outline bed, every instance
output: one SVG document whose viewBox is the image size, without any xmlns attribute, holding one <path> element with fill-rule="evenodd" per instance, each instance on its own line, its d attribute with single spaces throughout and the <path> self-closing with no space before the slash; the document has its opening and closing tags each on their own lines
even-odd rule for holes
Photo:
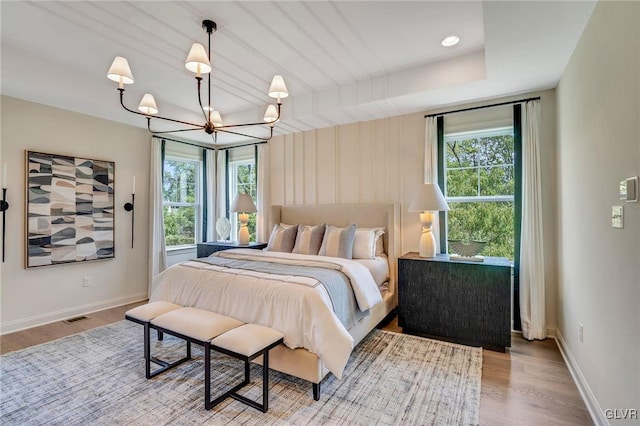
<svg viewBox="0 0 640 426">
<path fill-rule="evenodd" d="M 154 278 L 154 291 L 150 301 L 162 300 L 211 310 L 248 322 L 255 322 L 282 330 L 285 335 L 285 343 L 271 350 L 269 367 L 311 382 L 315 400 L 319 398 L 321 381 L 330 371 L 339 378 L 352 348 L 397 306 L 396 268 L 399 251 L 399 206 L 391 204 L 324 204 L 318 205 L 272 206 L 270 218 L 270 228 L 279 223 L 313 225 L 327 223 L 342 228 L 354 223 L 359 228 L 384 228 L 385 232 L 381 237 L 388 264 L 388 279 L 382 282 L 381 275 L 375 278 L 375 262 L 362 261 L 351 262 L 325 256 L 293 255 L 245 249 L 230 250 L 216 253 L 215 257 L 180 263 Z M 296 300 L 292 292 L 274 297 L 269 287 L 257 287 L 256 281 L 266 282 L 264 270 L 235 269 L 239 262 L 254 262 L 267 268 L 286 268 L 309 267 L 338 268 L 352 281 L 356 278 L 364 283 L 359 290 L 354 287 L 355 301 L 359 306 L 367 308 L 364 316 L 337 321 L 334 315 L 325 313 L 322 299 L 331 299 L 322 292 L 307 289 L 303 284 L 314 279 L 305 276 L 299 277 L 288 270 L 269 282 L 275 289 L 280 282 L 291 281 L 297 285 L 295 292 L 301 292 Z M 292 323 L 304 323 L 304 330 L 292 329 Z M 222 288 L 223 293 L 210 294 L 208 288 Z M 294 317 L 282 307 L 293 305 Z M 226 291 L 231 287 L 235 293 L 231 298 Z M 374 295 L 371 289 L 372 282 L 376 286 Z"/>
</svg>

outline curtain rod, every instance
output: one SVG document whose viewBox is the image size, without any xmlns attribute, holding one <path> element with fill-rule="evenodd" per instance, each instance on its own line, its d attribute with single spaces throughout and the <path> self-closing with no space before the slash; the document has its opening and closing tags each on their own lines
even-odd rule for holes
<svg viewBox="0 0 640 426">
<path fill-rule="evenodd" d="M 267 143 L 267 141 L 254 142 L 250 143 L 236 145 L 224 147 L 209 147 L 194 143 L 181 140 L 178 140 L 165 137 L 154 136 L 152 137 L 173 142 L 184 144 L 201 148 L 208 150 L 226 150 L 240 147 L 257 145 Z"/>
<path fill-rule="evenodd" d="M 505 102 L 468 108 L 450 111 L 439 113 L 429 114 L 424 116 L 425 118 L 432 117 L 443 116 L 449 114 L 469 111 L 487 108 L 507 105 L 526 102 L 536 100 L 540 100 L 540 96 L 535 97 Z"/>
</svg>

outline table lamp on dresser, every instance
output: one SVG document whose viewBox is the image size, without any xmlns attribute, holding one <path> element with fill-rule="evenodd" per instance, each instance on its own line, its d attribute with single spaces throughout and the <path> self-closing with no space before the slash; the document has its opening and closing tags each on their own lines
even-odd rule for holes
<svg viewBox="0 0 640 426">
<path fill-rule="evenodd" d="M 257 212 L 257 209 L 250 195 L 242 193 L 237 195 L 229 211 L 238 213 L 238 219 L 240 223 L 240 227 L 238 233 L 238 245 L 248 245 L 250 237 L 247 225 L 249 218 L 249 213 Z"/>
<path fill-rule="evenodd" d="M 429 258 L 436 256 L 436 243 L 435 238 L 432 232 L 433 214 L 434 211 L 446 211 L 450 209 L 438 185 L 430 183 L 427 183 L 420 186 L 409 205 L 408 212 L 420 212 L 420 219 L 422 226 L 419 248 L 419 256 Z"/>
</svg>

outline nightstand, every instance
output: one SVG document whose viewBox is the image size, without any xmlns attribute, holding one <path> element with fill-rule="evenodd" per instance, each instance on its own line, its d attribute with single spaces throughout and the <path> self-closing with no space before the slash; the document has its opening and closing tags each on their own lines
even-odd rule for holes
<svg viewBox="0 0 640 426">
<path fill-rule="evenodd" d="M 511 346 L 511 263 L 505 258 L 486 257 L 483 262 L 463 261 L 451 261 L 448 255 L 439 254 L 433 258 L 420 258 L 417 253 L 408 253 L 398 258 L 398 293 L 399 301 L 398 312 L 399 326 L 403 328 L 403 332 L 502 351 Z"/>
<path fill-rule="evenodd" d="M 226 250 L 235 248 L 239 248 L 262 249 L 266 247 L 268 243 L 252 242 L 247 245 L 240 245 L 235 241 L 215 241 L 213 242 L 206 242 L 197 244 L 197 257 L 199 258 L 208 256 L 218 251 Z"/>
</svg>

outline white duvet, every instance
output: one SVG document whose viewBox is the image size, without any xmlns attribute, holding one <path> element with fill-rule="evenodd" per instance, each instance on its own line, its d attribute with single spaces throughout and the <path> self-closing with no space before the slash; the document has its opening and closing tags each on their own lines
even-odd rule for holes
<svg viewBox="0 0 640 426">
<path fill-rule="evenodd" d="M 317 355 L 330 372 L 340 379 L 353 347 L 353 339 L 333 312 L 330 297 L 314 278 L 270 274 L 220 267 L 196 261 L 187 261 L 169 268 L 154 278 L 152 295 L 150 301 L 164 300 L 184 306 L 192 306 L 230 316 L 246 323 L 253 323 L 271 327 L 284 333 L 284 344 L 292 349 L 302 347 Z M 219 257 L 245 259 L 328 268 L 340 270 L 350 279 L 358 306 L 363 312 L 382 301 L 380 291 L 366 267 L 354 261 L 330 257 L 304 255 L 243 249 L 236 249 L 218 252 Z"/>
</svg>

